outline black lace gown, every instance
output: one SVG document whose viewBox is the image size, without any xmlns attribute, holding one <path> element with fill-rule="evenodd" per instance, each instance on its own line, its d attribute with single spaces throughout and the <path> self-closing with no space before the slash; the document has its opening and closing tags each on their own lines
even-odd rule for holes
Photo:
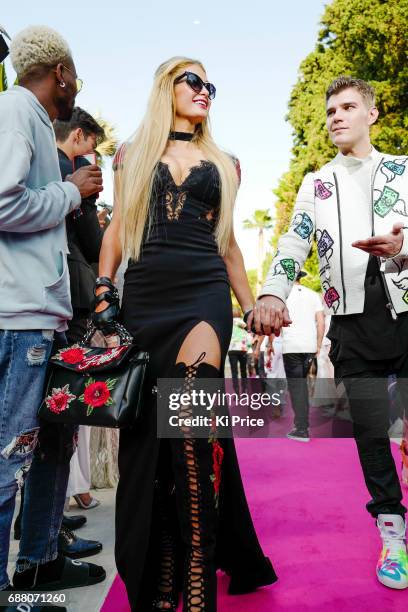
<svg viewBox="0 0 408 612">
<path fill-rule="evenodd" d="M 184 591 L 188 590 L 186 583 L 186 573 L 192 573 L 185 556 L 199 554 L 202 563 L 221 568 L 231 576 L 230 593 L 246 592 L 275 581 L 276 577 L 269 560 L 261 550 L 248 508 L 243 488 L 233 440 L 221 438 L 223 457 L 218 501 L 214 508 L 213 484 L 210 479 L 212 468 L 211 450 L 207 440 L 190 443 L 179 440 L 158 440 L 156 432 L 156 396 L 147 391 L 142 419 L 135 431 L 121 431 L 119 458 L 120 479 L 117 495 L 116 528 L 116 559 L 119 572 L 125 583 L 132 610 L 149 610 L 160 573 L 160 559 L 168 534 L 163 537 L 163 524 L 172 525 L 173 551 L 184 567 Z M 122 320 L 139 345 L 150 354 L 149 374 L 150 384 L 154 385 L 158 377 L 182 377 L 187 373 L 207 377 L 222 376 L 232 330 L 232 313 L 229 282 L 225 264 L 218 252 L 214 234 L 220 199 L 219 175 L 216 168 L 211 162 L 203 161 L 194 167 L 181 185 L 176 185 L 167 165 L 161 162 L 157 166 L 150 209 L 151 231 L 146 233 L 140 261 L 130 261 L 126 272 L 122 305 Z M 196 325 L 204 321 L 213 328 L 218 338 L 221 350 L 221 367 L 218 371 L 203 363 L 203 369 L 175 368 L 177 356 L 185 338 Z M 191 452 L 194 456 L 200 496 L 198 503 L 200 510 L 193 523 L 189 518 L 192 506 L 191 477 L 182 456 Z M 201 608 L 209 612 L 216 608 L 210 602 L 214 597 L 201 584 Z M 201 550 L 188 553 L 193 536 L 200 539 Z M 184 610 L 189 610 L 188 593 L 185 600 Z M 198 345 L 197 358 L 203 352 Z"/>
</svg>

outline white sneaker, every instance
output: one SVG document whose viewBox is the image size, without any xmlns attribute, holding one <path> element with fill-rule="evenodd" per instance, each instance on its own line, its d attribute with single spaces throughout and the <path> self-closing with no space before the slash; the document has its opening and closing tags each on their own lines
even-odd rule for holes
<svg viewBox="0 0 408 612">
<path fill-rule="evenodd" d="M 377 519 L 377 523 L 383 542 L 383 548 L 377 564 L 377 576 L 379 581 L 386 586 L 395 589 L 403 589 L 408 588 L 408 557 L 406 544 L 405 527 L 405 522 L 402 516 L 390 514 L 380 514 Z"/>
</svg>

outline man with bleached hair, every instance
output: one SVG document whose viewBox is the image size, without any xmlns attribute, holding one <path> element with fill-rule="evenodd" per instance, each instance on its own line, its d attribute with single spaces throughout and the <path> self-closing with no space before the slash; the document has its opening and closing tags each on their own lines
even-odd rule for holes
<svg viewBox="0 0 408 612">
<path fill-rule="evenodd" d="M 48 359 L 52 350 L 64 345 L 67 320 L 72 317 L 67 260 L 65 217 L 81 204 L 81 199 L 102 190 L 101 171 L 94 165 L 80 168 L 62 183 L 52 122 L 55 118 L 69 120 L 80 85 L 70 49 L 64 39 L 49 27 L 29 27 L 16 36 L 10 45 L 11 60 L 20 84 L 0 95 L 0 486 L 0 590 L 10 589 L 7 571 L 10 529 L 17 491 L 26 479 L 21 542 L 13 584 L 18 589 L 56 590 L 92 584 L 105 579 L 105 571 L 99 566 L 70 560 L 58 554 L 57 548 L 73 445 L 73 431 L 48 425 L 39 427 L 37 413 L 42 397 Z"/>
<path fill-rule="evenodd" d="M 255 310 L 255 326 L 259 332 L 261 323 L 266 334 L 290 323 L 290 316 L 285 304 L 296 277 L 310 250 L 312 239 L 316 239 L 322 289 L 327 312 L 332 315 L 328 337 L 331 341 L 331 358 L 337 379 L 343 381 L 348 396 L 357 447 L 364 477 L 371 498 L 366 509 L 376 519 L 383 545 L 377 565 L 377 577 L 382 584 L 395 589 L 408 589 L 408 558 L 406 544 L 405 509 L 398 475 L 392 455 L 388 433 L 390 422 L 387 386 L 388 374 L 396 373 L 406 399 L 408 368 L 408 155 L 384 154 L 376 150 L 370 142 L 370 128 L 378 118 L 373 88 L 364 80 L 343 76 L 333 80 L 326 93 L 326 123 L 330 138 L 339 151 L 336 157 L 317 171 L 306 175 L 299 190 L 289 231 L 280 238 L 277 254 L 272 263 Z"/>
</svg>

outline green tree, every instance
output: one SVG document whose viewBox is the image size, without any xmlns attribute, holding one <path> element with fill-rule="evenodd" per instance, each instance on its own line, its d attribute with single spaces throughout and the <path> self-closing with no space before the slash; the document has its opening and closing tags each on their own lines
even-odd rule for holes
<svg viewBox="0 0 408 612">
<path fill-rule="evenodd" d="M 298 79 L 291 93 L 287 118 L 293 128 L 293 140 L 292 157 L 288 171 L 281 178 L 277 188 L 276 221 L 272 243 L 276 246 L 278 237 L 287 230 L 297 192 L 306 173 L 317 169 L 332 158 L 336 152 L 327 135 L 325 124 L 325 91 L 332 80 L 342 74 L 351 75 L 368 81 L 375 87 L 380 117 L 372 129 L 372 141 L 375 147 L 388 153 L 405 154 L 408 150 L 408 95 L 407 91 L 408 71 L 408 0 L 401 0 L 395 3 L 384 0 L 335 0 L 325 8 L 316 47 L 301 64 Z M 305 266 L 311 276 L 308 283 L 316 289 L 319 284 L 316 252 L 314 248 Z"/>
<path fill-rule="evenodd" d="M 265 230 L 272 227 L 272 218 L 269 213 L 269 209 L 258 209 L 255 210 L 251 219 L 247 219 L 243 221 L 243 225 L 244 229 L 257 229 L 258 233 L 257 275 L 256 292 L 258 294 L 261 288 L 263 280 L 263 264 L 265 256 L 264 235 Z"/>
<path fill-rule="evenodd" d="M 5 91 L 7 88 L 7 78 L 6 74 L 5 67 L 4 63 L 1 63 L 0 66 L 0 92 Z"/>
</svg>

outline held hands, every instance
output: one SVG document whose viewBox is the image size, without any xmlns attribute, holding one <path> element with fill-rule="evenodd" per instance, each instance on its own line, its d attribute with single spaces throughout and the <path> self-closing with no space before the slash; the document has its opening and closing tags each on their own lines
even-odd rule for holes
<svg viewBox="0 0 408 612">
<path fill-rule="evenodd" d="M 281 328 L 289 326 L 292 322 L 290 318 L 288 310 L 282 300 L 274 296 L 269 295 L 258 299 L 253 309 L 249 314 L 247 318 L 247 329 L 253 331 L 259 335 L 269 335 L 274 334 L 279 337 Z"/>
<path fill-rule="evenodd" d="M 401 250 L 403 243 L 404 236 L 403 235 L 403 223 L 399 222 L 394 224 L 391 232 L 385 235 L 379 236 L 374 236 L 365 240 L 359 240 L 352 243 L 353 247 L 358 248 L 372 255 L 386 258 L 391 257 L 395 257 Z"/>
<path fill-rule="evenodd" d="M 66 181 L 69 181 L 75 184 L 79 190 L 82 198 L 88 197 L 103 190 L 102 181 L 102 173 L 100 169 L 97 165 L 88 165 L 76 170 L 73 174 L 66 176 Z"/>
</svg>

